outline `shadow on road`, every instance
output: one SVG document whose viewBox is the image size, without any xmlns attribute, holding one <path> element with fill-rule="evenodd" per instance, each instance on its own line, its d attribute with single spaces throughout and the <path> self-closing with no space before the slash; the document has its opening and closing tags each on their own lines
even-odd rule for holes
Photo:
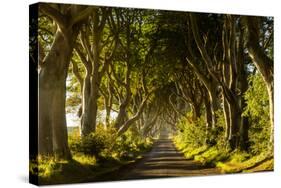
<svg viewBox="0 0 281 188">
<path fill-rule="evenodd" d="M 159 140 L 157 140 L 153 147 L 151 151 L 145 155 L 143 159 L 125 169 L 119 171 L 113 176 L 117 178 L 114 180 L 125 180 L 154 178 L 173 177 L 193 176 L 208 175 L 220 174 L 220 172 L 217 168 L 207 167 L 198 162 L 192 160 L 188 160 L 184 158 L 183 154 L 177 151 L 171 139 L 169 139 L 167 134 L 162 134 Z"/>
</svg>

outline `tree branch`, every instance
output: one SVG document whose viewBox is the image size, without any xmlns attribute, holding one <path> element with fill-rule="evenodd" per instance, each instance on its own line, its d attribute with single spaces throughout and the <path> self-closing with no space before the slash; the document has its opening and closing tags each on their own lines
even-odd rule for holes
<svg viewBox="0 0 281 188">
<path fill-rule="evenodd" d="M 73 19 L 70 25 L 71 27 L 81 21 L 87 18 L 92 12 L 92 11 L 96 8 L 91 6 L 89 7 L 88 7 L 78 12 Z"/>
<path fill-rule="evenodd" d="M 92 66 L 91 63 L 89 63 L 86 59 L 84 55 L 79 48 L 80 47 L 75 46 L 77 47 L 74 48 L 76 53 L 84 65 L 86 69 L 88 75 L 89 74 L 90 74 L 92 70 Z"/>
<path fill-rule="evenodd" d="M 118 131 L 117 135 L 118 133 L 118 137 L 119 136 L 125 132 L 129 127 L 132 124 L 137 120 L 141 117 L 140 116 L 142 113 L 144 109 L 146 102 L 149 98 L 151 93 L 149 94 L 145 97 L 140 105 L 140 106 L 136 114 L 131 118 L 124 123 Z"/>
<path fill-rule="evenodd" d="M 79 82 L 81 87 L 81 92 L 83 89 L 83 79 L 80 73 L 79 72 L 78 65 L 77 67 L 77 62 L 74 60 L 71 61 L 73 66 L 72 65 L 73 71 L 72 69 L 73 73 Z"/>
<path fill-rule="evenodd" d="M 62 32 L 65 33 L 66 33 L 67 30 L 66 25 L 66 21 L 63 15 L 56 9 L 49 5 L 45 3 L 44 4 L 40 4 L 39 9 L 40 10 L 45 14 L 51 18 L 53 20 L 54 20 L 59 27 Z"/>
<path fill-rule="evenodd" d="M 190 15 L 190 21 L 193 34 L 194 38 L 195 41 L 202 57 L 205 62 L 207 66 L 207 68 L 211 70 L 212 63 L 211 59 L 208 54 L 201 39 L 200 39 L 198 26 L 197 23 L 196 17 L 192 12 Z"/>
</svg>

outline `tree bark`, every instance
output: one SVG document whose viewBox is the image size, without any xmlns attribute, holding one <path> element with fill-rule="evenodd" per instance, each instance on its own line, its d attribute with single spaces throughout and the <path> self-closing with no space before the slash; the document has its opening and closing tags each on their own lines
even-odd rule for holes
<svg viewBox="0 0 281 188">
<path fill-rule="evenodd" d="M 212 119 L 212 128 L 213 130 L 216 126 L 217 120 L 216 113 L 219 108 L 218 105 L 218 100 L 216 95 L 216 91 L 214 87 L 213 86 L 211 90 L 208 90 L 210 101 L 211 105 Z"/>
<path fill-rule="evenodd" d="M 271 83 L 268 83 L 267 85 L 267 89 L 269 97 L 269 101 L 270 117 L 271 129 L 270 134 L 271 132 L 270 137 L 270 143 L 273 143 L 274 139 L 274 95 L 273 80 L 271 85 Z"/>
<path fill-rule="evenodd" d="M 44 59 L 44 63 L 41 67 L 39 75 L 39 144 L 39 154 L 46 155 L 52 155 L 54 154 L 61 158 L 65 158 L 69 159 L 71 157 L 70 152 L 68 147 L 67 136 L 67 132 L 65 110 L 66 86 L 66 82 L 67 72 L 73 48 L 72 37 L 76 38 L 75 34 L 69 35 L 67 39 L 65 34 L 64 36 L 59 29 L 56 33 L 54 41 L 51 50 L 48 54 L 46 58 Z M 64 49 L 63 51 L 60 49 Z"/>
<path fill-rule="evenodd" d="M 82 130 L 82 136 L 85 136 L 96 130 L 96 126 L 97 108 L 97 101 L 99 96 L 100 78 L 101 74 L 100 76 L 98 69 L 100 65 L 99 54 L 98 47 L 94 47 L 95 52 L 93 55 L 93 60 L 92 65 L 93 69 L 92 70 L 89 74 L 87 78 L 87 84 L 88 82 L 87 88 L 88 92 L 83 94 L 85 95 L 83 97 L 85 101 L 85 106 L 83 111 L 82 112 L 81 126 Z M 94 44 L 99 45 L 99 42 Z"/>
<path fill-rule="evenodd" d="M 241 119 L 241 113 L 239 113 L 240 110 L 238 109 L 236 104 L 234 102 L 232 103 L 228 101 L 229 106 L 230 122 L 230 128 L 229 137 L 228 139 L 230 148 L 233 150 L 237 148 L 238 148 L 239 144 L 239 130 Z"/>
<path fill-rule="evenodd" d="M 244 151 L 248 151 L 249 145 L 249 127 L 250 129 L 249 121 L 247 117 L 242 117 L 242 120 L 240 130 L 239 129 L 240 135 L 240 141 L 239 139 L 240 150 Z"/>
<path fill-rule="evenodd" d="M 203 84 L 207 90 L 210 103 L 211 107 L 212 119 L 212 128 L 215 128 L 216 126 L 216 111 L 219 109 L 217 96 L 216 95 L 216 89 L 217 85 L 215 81 L 213 79 L 209 79 L 206 75 L 201 72 L 199 67 L 200 66 L 196 65 L 195 59 L 190 56 L 191 57 L 187 57 L 187 62 L 190 64 L 198 78 Z"/>
<path fill-rule="evenodd" d="M 225 97 L 223 95 L 223 108 L 225 123 L 225 140 L 227 143 L 230 133 L 230 118 L 229 105 Z"/>
<path fill-rule="evenodd" d="M 241 111 L 247 106 L 247 103 L 244 97 L 245 93 L 248 89 L 248 84 L 249 83 L 244 80 L 248 80 L 247 66 L 245 64 L 245 57 L 243 39 L 244 41 L 244 36 L 241 27 L 240 28 L 241 35 L 240 37 L 238 46 L 239 48 L 238 52 L 237 69 L 239 74 L 238 79 L 238 87 L 240 91 L 240 93 L 238 97 Z M 242 151 L 248 151 L 249 147 L 249 130 L 250 126 L 248 117 L 242 116 L 241 119 L 241 124 L 239 132 L 240 132 L 240 138 L 239 143 L 240 148 L 238 148 Z"/>
<path fill-rule="evenodd" d="M 215 60 L 213 61 L 208 53 L 207 49 L 202 40 L 199 34 L 200 33 L 198 27 L 196 17 L 194 14 L 190 14 L 190 21 L 194 39 L 196 43 L 198 49 L 205 64 L 205 66 L 211 78 L 222 88 L 223 94 L 228 103 L 230 117 L 230 121 L 229 143 L 231 149 L 236 149 L 239 143 L 239 129 L 241 117 L 241 111 L 238 104 L 236 91 L 237 83 L 237 72 L 236 35 L 235 19 L 230 16 L 225 16 L 225 21 L 222 32 L 222 43 L 224 54 L 222 59 L 224 65 L 227 69 L 227 71 L 229 78 L 227 84 L 225 81 L 221 81 L 219 76 L 215 72 L 213 68 Z M 209 90 L 211 98 L 215 98 L 215 93 L 210 93 L 211 91 L 215 92 L 215 90 Z M 223 72 L 224 77 L 225 76 L 225 72 Z"/>
<path fill-rule="evenodd" d="M 113 49 L 107 49 L 103 43 L 107 43 L 109 41 L 102 41 L 103 37 L 103 30 L 104 30 L 108 12 L 108 9 L 104 8 L 99 8 L 102 13 L 99 13 L 98 9 L 94 10 L 91 18 L 89 21 L 94 24 L 92 27 L 88 26 L 86 27 L 85 31 L 81 31 L 81 44 L 84 50 L 89 58 L 89 61 L 86 60 L 86 56 L 77 48 L 77 52 L 79 56 L 85 63 L 87 71 L 87 93 L 85 92 L 83 96 L 84 104 L 85 106 L 82 112 L 81 126 L 82 132 L 82 136 L 85 136 L 96 130 L 97 122 L 98 107 L 98 103 L 101 80 L 111 61 L 116 48 L 116 41 Z M 105 52 L 103 56 L 102 57 L 102 52 Z M 111 53 L 107 52 L 111 51 Z"/>
<path fill-rule="evenodd" d="M 197 46 L 200 52 L 202 57 L 204 56 L 203 60 L 206 61 L 204 65 L 207 65 L 207 75 L 202 72 L 198 64 L 198 59 L 196 62 L 196 58 L 194 54 L 194 51 L 191 46 L 191 41 L 189 38 L 188 44 L 188 50 L 190 55 L 186 58 L 188 63 L 193 69 L 198 78 L 203 84 L 207 90 L 211 106 L 212 118 L 212 128 L 215 128 L 216 124 L 216 112 L 219 108 L 218 101 L 216 94 L 216 91 L 218 84 L 216 79 L 214 79 L 214 75 L 211 75 L 212 73 L 209 68 L 210 62 L 211 61 L 209 57 L 205 57 L 208 56 L 208 55 L 198 35 L 196 20 L 195 18 L 194 20 L 194 16 L 190 16 L 191 24 L 192 28 L 192 32 L 188 31 L 190 39 L 191 37 L 191 33 L 193 33 Z"/>
<path fill-rule="evenodd" d="M 88 92 L 85 92 L 83 97 L 85 102 L 84 104 L 84 108 L 82 112 L 81 127 L 82 132 L 82 136 L 85 136 L 96 130 L 96 124 L 97 110 L 98 110 L 97 106 L 97 102 L 99 95 L 99 90 L 100 80 L 95 75 L 89 77 L 87 81 L 88 84 L 86 85 Z"/>
<path fill-rule="evenodd" d="M 193 103 L 191 106 L 192 106 L 193 117 L 193 121 L 194 119 L 196 121 L 201 115 L 200 108 L 201 107 Z"/>
<path fill-rule="evenodd" d="M 118 133 L 118 137 L 119 136 L 125 132 L 127 131 L 130 126 L 131 125 L 140 118 L 141 115 L 145 107 L 147 100 L 148 100 L 151 93 L 150 93 L 146 96 L 145 96 L 140 105 L 138 109 L 138 110 L 135 115 L 127 120 L 121 125 L 119 125 Z"/>
<path fill-rule="evenodd" d="M 212 113 L 210 101 L 208 97 L 206 95 L 204 98 L 205 111 L 206 125 L 206 136 L 205 143 L 208 144 L 209 144 L 210 133 L 212 129 Z"/>
<path fill-rule="evenodd" d="M 66 81 L 68 69 L 75 41 L 77 37 L 80 26 L 80 21 L 84 20 L 92 11 L 93 7 L 84 8 L 84 6 L 72 5 L 61 5 L 59 9 L 57 9 L 58 4 L 40 4 L 39 9 L 41 12 L 51 18 L 57 24 L 57 30 L 50 51 L 44 59 L 42 64 L 42 57 L 40 61 L 39 84 L 39 120 L 38 124 L 39 128 L 39 155 L 54 155 L 59 158 L 70 159 L 71 157 L 70 151 L 68 145 L 66 119 L 65 105 L 66 93 Z"/>
</svg>

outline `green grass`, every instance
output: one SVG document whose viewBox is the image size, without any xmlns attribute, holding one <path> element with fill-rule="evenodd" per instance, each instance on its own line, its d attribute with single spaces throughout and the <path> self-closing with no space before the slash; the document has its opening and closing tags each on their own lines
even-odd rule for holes
<svg viewBox="0 0 281 188">
<path fill-rule="evenodd" d="M 38 175 L 39 179 L 39 184 L 51 184 L 70 183 L 74 183 L 82 181 L 85 177 L 94 175 L 91 169 L 93 168 L 95 164 L 91 165 L 83 164 L 75 160 L 65 161 L 67 160 L 56 160 L 53 158 L 47 158 L 45 157 L 44 159 L 40 158 L 36 159 L 38 160 L 38 167 L 35 162 L 36 161 L 31 162 L 30 165 L 30 173 Z M 85 164 L 86 160 L 84 159 Z"/>
<path fill-rule="evenodd" d="M 73 157 L 73 159 L 83 165 L 90 165 L 95 166 L 97 162 L 97 160 L 95 156 L 90 156 L 84 155 L 80 153 L 81 154 L 75 154 Z"/>
<path fill-rule="evenodd" d="M 229 155 L 227 151 L 222 149 L 220 149 L 216 147 L 211 147 L 209 148 L 203 152 L 199 154 L 194 156 L 194 158 L 195 160 L 200 162 L 206 165 L 210 165 L 215 166 L 217 162 L 222 161 L 223 161 L 229 158 Z"/>
<path fill-rule="evenodd" d="M 252 172 L 267 171 L 272 171 L 274 168 L 274 162 L 273 158 L 267 160 L 261 164 L 251 168 L 252 169 L 247 170 L 243 170 L 243 172 Z"/>
<path fill-rule="evenodd" d="M 221 162 L 217 163 L 217 167 L 219 167 L 223 172 L 228 173 L 243 172 L 247 172 L 266 171 L 273 170 L 273 158 L 272 156 L 267 154 L 268 153 L 262 153 L 258 155 L 250 157 L 251 156 L 246 156 L 245 158 L 245 153 L 236 153 L 231 159 L 223 163 Z"/>
<path fill-rule="evenodd" d="M 98 163 L 95 157 L 87 156 L 80 154 L 73 156 L 73 160 L 68 161 L 62 160 L 59 161 L 52 158 L 38 159 L 38 167 L 34 161 L 30 163 L 30 172 L 33 174 L 38 175 L 39 179 L 39 184 L 44 185 L 50 184 L 75 183 L 94 181 L 101 179 L 101 178 L 105 180 L 113 177 L 106 175 L 108 174 L 114 175 L 114 171 L 118 170 L 122 167 L 134 162 L 142 157 L 140 154 L 133 159 L 128 159 L 116 160 L 112 158 L 108 159 L 101 159 Z"/>
<path fill-rule="evenodd" d="M 184 152 L 184 156 L 188 159 L 194 159 L 195 156 L 200 154 L 201 153 L 205 152 L 208 148 L 207 146 L 203 146 L 201 147 L 200 147 L 196 149 L 193 150 L 189 148 L 188 150 L 183 150 Z"/>
<path fill-rule="evenodd" d="M 250 172 L 264 171 L 268 171 L 273 170 L 273 159 L 272 152 L 265 152 L 258 155 L 253 156 L 247 152 L 235 151 L 231 152 L 225 149 L 215 146 L 211 147 L 207 147 L 206 145 L 199 147 L 194 147 L 184 144 L 178 139 L 174 139 L 175 147 L 180 150 L 184 155 L 186 159 L 198 161 L 207 166 L 213 166 L 219 168 L 224 173 Z"/>
<path fill-rule="evenodd" d="M 31 174 L 38 176 L 40 185 L 68 183 L 79 183 L 84 182 L 97 181 L 101 179 L 105 180 L 109 180 L 114 177 L 114 172 L 125 166 L 130 164 L 141 158 L 143 154 L 151 150 L 153 142 L 151 139 L 145 139 L 138 142 L 133 142 L 125 144 L 123 142 L 119 142 L 120 145 L 116 145 L 115 149 L 111 150 L 108 147 L 102 150 L 99 155 L 95 156 L 95 155 L 84 154 L 84 153 L 76 150 L 75 151 L 76 147 L 71 147 L 72 156 L 72 160 L 57 160 L 53 157 L 37 157 L 37 161 L 30 161 L 30 170 Z M 79 137 L 73 133 L 70 138 L 70 143 L 75 146 L 75 142 L 77 142 Z"/>
</svg>

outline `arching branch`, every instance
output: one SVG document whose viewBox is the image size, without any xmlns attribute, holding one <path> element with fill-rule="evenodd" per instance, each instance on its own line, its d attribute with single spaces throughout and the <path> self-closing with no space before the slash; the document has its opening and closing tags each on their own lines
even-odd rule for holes
<svg viewBox="0 0 281 188">
<path fill-rule="evenodd" d="M 40 4 L 39 9 L 40 10 L 45 14 L 51 18 L 53 20 L 54 20 L 59 27 L 62 32 L 65 33 L 67 30 L 66 25 L 66 21 L 64 16 L 56 9 L 50 5 L 46 3 L 42 3 L 44 4 Z"/>
<path fill-rule="evenodd" d="M 87 18 L 92 12 L 92 11 L 96 8 L 91 6 L 89 7 L 88 7 L 78 12 L 75 16 L 70 25 L 71 27 L 81 21 Z"/>
</svg>

